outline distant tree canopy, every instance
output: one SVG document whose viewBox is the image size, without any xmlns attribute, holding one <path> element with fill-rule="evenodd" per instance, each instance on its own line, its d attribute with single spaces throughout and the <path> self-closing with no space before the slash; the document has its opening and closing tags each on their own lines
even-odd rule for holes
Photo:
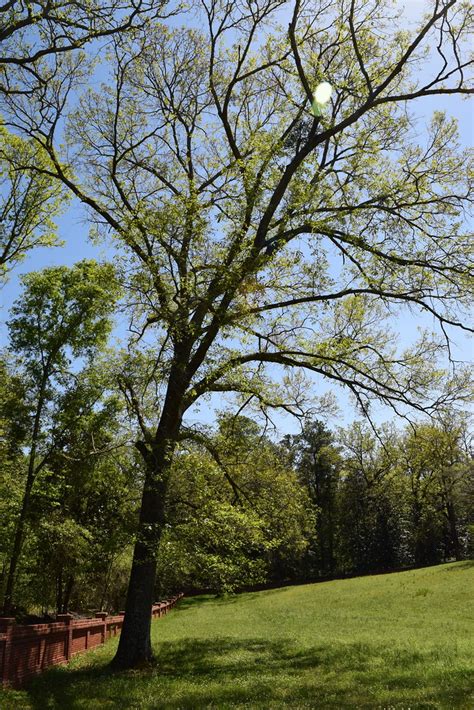
<svg viewBox="0 0 474 710">
<path fill-rule="evenodd" d="M 72 51 L 94 36 L 75 2 L 57 16 L 43 18 L 46 56 L 26 56 L 24 34 L 15 32 L 14 4 L 8 4 L 7 21 L 13 22 L 7 45 L 14 64 L 13 85 L 4 82 L 0 105 L 5 129 L 36 147 L 32 155 L 8 161 L 14 171 L 54 180 L 85 205 L 96 234 L 112 236 L 121 265 L 131 338 L 117 368 L 120 388 L 137 428 L 135 444 L 144 466 L 143 491 L 124 623 L 114 667 L 131 667 L 151 659 L 150 611 L 155 589 L 157 556 L 166 528 L 166 510 L 176 452 L 190 428 L 190 411 L 213 393 L 234 393 L 240 407 L 252 402 L 266 414 L 273 406 L 301 415 L 310 404 L 309 382 L 302 372 L 345 387 L 369 418 L 374 400 L 401 412 L 433 413 L 468 398 L 468 376 L 459 368 L 447 375 L 438 360 L 448 354 L 453 329 L 469 331 L 466 312 L 472 293 L 472 242 L 464 221 L 472 200 L 472 155 L 459 145 L 456 121 L 436 110 L 421 132 L 415 108 L 431 97 L 469 95 L 473 61 L 468 44 L 473 10 L 460 0 L 435 0 L 412 29 L 400 30 L 400 8 L 386 1 L 296 0 L 290 6 L 282 0 L 199 1 L 185 8 L 169 2 L 164 11 L 180 13 L 180 20 L 148 22 L 131 32 L 110 34 L 98 76 L 93 53 Z M 400 345 L 391 327 L 394 315 L 410 313 L 433 320 L 439 335 L 423 332 L 416 343 Z M 105 14 L 92 2 L 93 29 L 104 35 L 130 15 L 113 3 Z M 380 477 L 363 463 L 361 471 L 347 473 L 355 491 L 380 485 Z M 368 518 L 390 528 L 394 510 L 373 510 L 370 493 L 359 501 Z M 324 81 L 333 89 L 326 106 L 315 103 L 315 90 Z M 56 27 L 72 49 L 56 52 Z M 371 546 L 362 533 L 351 559 Z M 319 550 L 330 569 L 333 552 Z"/>
<path fill-rule="evenodd" d="M 336 444 L 333 434 L 321 421 L 310 421 L 303 428 L 301 434 L 285 437 L 285 443 L 301 484 L 306 488 L 317 513 L 317 521 L 314 528 L 310 548 L 312 558 L 306 573 L 315 576 L 334 573 L 336 568 L 335 549 L 337 531 L 336 506 L 336 499 L 341 479 L 342 459 L 340 449 Z"/>
<path fill-rule="evenodd" d="M 17 569 L 23 546 L 32 500 L 33 488 L 40 474 L 44 473 L 53 455 L 58 451 L 64 431 L 61 426 L 68 417 L 77 420 L 84 417 L 95 405 L 99 395 L 84 383 L 71 360 L 80 358 L 89 363 L 105 344 L 111 329 L 111 314 L 117 294 L 117 285 L 112 267 L 106 264 L 100 265 L 91 261 L 82 261 L 72 267 L 53 267 L 26 275 L 23 279 L 24 287 L 23 293 L 13 306 L 9 323 L 10 351 L 14 356 L 24 396 L 21 402 L 29 417 L 22 430 L 22 449 L 27 451 L 25 463 L 24 488 L 15 525 L 14 540 L 11 548 L 3 602 L 4 612 L 8 613 L 12 605 Z"/>
</svg>

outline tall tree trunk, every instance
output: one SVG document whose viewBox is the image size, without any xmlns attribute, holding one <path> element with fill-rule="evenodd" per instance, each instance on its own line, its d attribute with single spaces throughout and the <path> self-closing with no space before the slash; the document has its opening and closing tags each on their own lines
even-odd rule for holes
<svg viewBox="0 0 474 710">
<path fill-rule="evenodd" d="M 31 490 L 33 485 L 33 477 L 29 475 L 23 498 L 22 506 L 16 527 L 14 541 L 9 564 L 3 607 L 3 613 L 8 616 L 11 612 L 13 607 L 13 596 L 17 570 L 23 544 L 24 535 L 30 499 Z"/>
<path fill-rule="evenodd" d="M 150 638 L 151 622 L 151 611 L 154 599 L 156 572 L 156 554 L 164 523 L 164 506 L 166 491 L 166 483 L 159 486 L 150 484 L 151 475 L 147 474 L 142 499 L 138 539 L 135 544 L 132 566 L 125 607 L 125 616 L 116 655 L 112 662 L 112 667 L 119 669 L 136 667 L 151 661 L 153 657 Z"/>
<path fill-rule="evenodd" d="M 13 606 L 13 595 L 17 569 L 22 549 L 25 529 L 29 508 L 31 493 L 37 471 L 36 464 L 36 454 L 38 439 L 40 432 L 41 416 L 44 404 L 44 396 L 49 374 L 49 360 L 44 371 L 40 386 L 33 426 L 31 444 L 28 462 L 28 468 L 27 477 L 20 515 L 17 523 L 12 551 L 10 560 L 3 605 L 3 613 L 6 615 L 10 614 Z"/>
<path fill-rule="evenodd" d="M 413 553 L 415 565 L 422 565 L 426 563 L 425 541 L 422 526 L 422 504 L 417 497 L 412 504 L 412 519 L 414 544 L 413 545 Z"/>
<path fill-rule="evenodd" d="M 153 659 L 150 634 L 151 626 L 151 611 L 154 600 L 156 572 L 156 557 L 159 543 L 165 522 L 165 501 L 171 465 L 181 423 L 181 403 L 183 389 L 169 386 L 159 426 L 154 441 L 146 443 L 142 441 L 136 444 L 144 459 L 146 472 L 142 498 L 137 539 L 135 546 L 125 608 L 125 616 L 117 651 L 111 665 L 116 670 L 138 667 L 148 663 Z"/>
<path fill-rule="evenodd" d="M 327 529 L 328 541 L 328 549 L 329 571 L 331 575 L 334 573 L 335 562 L 334 553 L 334 532 L 333 509 L 333 500 L 331 499 L 328 505 L 328 525 Z"/>
<path fill-rule="evenodd" d="M 457 561 L 462 560 L 462 551 L 457 528 L 457 517 L 454 505 L 451 500 L 446 500 L 446 514 L 448 519 L 449 531 L 451 547 Z"/>
</svg>

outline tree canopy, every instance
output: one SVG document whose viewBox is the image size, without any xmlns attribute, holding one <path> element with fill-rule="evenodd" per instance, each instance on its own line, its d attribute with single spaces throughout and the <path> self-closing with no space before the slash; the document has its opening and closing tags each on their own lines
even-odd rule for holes
<svg viewBox="0 0 474 710">
<path fill-rule="evenodd" d="M 47 2 L 21 2 L 17 0 L 7 0 L 1 7 L 0 41 L 2 48 L 0 56 L 0 92 L 21 93 L 26 91 L 22 81 L 34 79 L 41 87 L 51 76 L 50 72 L 44 73 L 40 70 L 48 66 L 46 61 L 51 60 L 53 68 L 55 57 L 77 50 L 94 41 L 102 40 L 115 34 L 129 31 L 146 25 L 149 20 L 158 18 L 164 3 L 151 0 L 139 0 L 133 3 L 126 0 L 111 0 L 106 3 L 93 1 L 85 3 L 75 1 L 51 0 Z"/>
<path fill-rule="evenodd" d="M 18 168 L 16 164 L 33 159 L 40 166 L 45 164 L 41 154 L 33 143 L 12 134 L 0 122 L 0 285 L 5 281 L 10 271 L 36 246 L 50 246 L 58 244 L 54 218 L 68 203 L 68 195 L 52 177 L 35 171 L 25 171 Z"/>
</svg>

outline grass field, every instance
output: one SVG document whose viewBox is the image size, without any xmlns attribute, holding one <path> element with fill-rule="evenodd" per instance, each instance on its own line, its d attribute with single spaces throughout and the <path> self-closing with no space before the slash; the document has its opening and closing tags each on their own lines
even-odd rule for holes
<svg viewBox="0 0 474 710">
<path fill-rule="evenodd" d="M 202 597 L 182 601 L 174 612 L 152 625 L 157 658 L 156 665 L 148 670 L 112 675 L 106 667 L 114 652 L 116 641 L 76 658 L 68 667 L 53 669 L 35 680 L 26 690 L 0 693 L 0 710 L 19 708 L 70 710 L 120 709 L 127 710 L 217 708 L 375 708 L 413 710 L 437 708 L 474 710 L 474 562 L 465 562 L 388 575 L 357 578 L 248 594 L 221 599 Z"/>
</svg>

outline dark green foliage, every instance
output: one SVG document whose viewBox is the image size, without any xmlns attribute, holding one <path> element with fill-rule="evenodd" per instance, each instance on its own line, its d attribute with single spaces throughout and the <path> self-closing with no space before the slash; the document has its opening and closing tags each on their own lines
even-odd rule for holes
<svg viewBox="0 0 474 710">
<path fill-rule="evenodd" d="M 336 447 L 334 435 L 320 422 L 309 422 L 298 436 L 289 437 L 285 440 L 300 480 L 307 489 L 317 510 L 317 520 L 303 573 L 308 578 L 333 574 L 357 574 L 394 569 L 412 565 L 427 565 L 464 557 L 469 554 L 470 535 L 468 526 L 473 521 L 472 488 L 472 461 L 466 442 L 466 424 L 453 416 L 434 425 L 421 424 L 401 434 L 386 426 L 377 437 L 366 427 L 356 424 L 345 431 L 340 430 L 337 438 L 342 446 Z"/>
<path fill-rule="evenodd" d="M 311 500 L 317 511 L 317 521 L 307 558 L 306 575 L 330 575 L 335 571 L 336 499 L 342 462 L 339 450 L 335 443 L 333 435 L 321 421 L 310 421 L 304 427 L 300 435 L 285 437 L 285 442 L 297 471 L 298 477 L 307 490 Z"/>
<path fill-rule="evenodd" d="M 390 491 L 381 490 L 373 494 L 367 491 L 366 483 L 354 473 L 350 473 L 341 486 L 338 499 L 338 570 L 342 572 L 359 573 L 395 569 L 407 561 L 401 557 L 401 522 L 397 508 L 397 501 Z"/>
<path fill-rule="evenodd" d="M 305 552 L 314 522 L 312 508 L 305 492 L 299 485 L 295 473 L 288 464 L 283 453 L 262 434 L 257 424 L 246 417 L 222 417 L 217 433 L 195 437 L 190 447 L 177 455 L 174 464 L 167 509 L 167 528 L 160 545 L 158 570 L 159 590 L 166 591 L 187 588 L 209 589 L 221 593 L 243 586 L 273 579 L 283 580 L 292 578 L 299 569 L 299 562 Z"/>
</svg>

